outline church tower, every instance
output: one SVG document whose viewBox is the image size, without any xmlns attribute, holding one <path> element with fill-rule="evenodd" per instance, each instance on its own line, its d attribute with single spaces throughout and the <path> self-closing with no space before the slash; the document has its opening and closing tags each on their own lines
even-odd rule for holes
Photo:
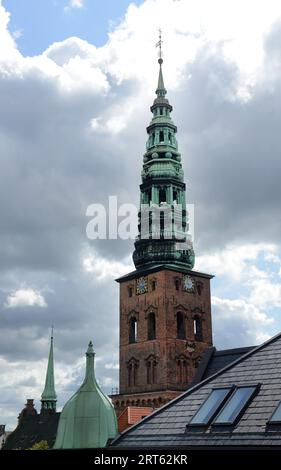
<svg viewBox="0 0 281 470">
<path fill-rule="evenodd" d="M 171 118 L 172 107 L 166 97 L 162 68 L 161 41 L 160 37 L 159 75 L 155 101 L 151 107 L 152 119 L 147 129 L 148 138 L 143 159 L 142 182 L 140 186 L 140 206 L 138 232 L 133 257 L 136 270 L 118 279 L 120 286 L 120 367 L 119 394 L 111 397 L 118 415 L 128 406 L 149 406 L 155 408 L 176 397 L 189 386 L 204 350 L 212 344 L 210 285 L 211 275 L 193 271 L 195 256 L 192 243 L 187 232 L 188 222 L 186 207 L 186 189 L 180 155 L 176 138 L 177 128 Z"/>
</svg>

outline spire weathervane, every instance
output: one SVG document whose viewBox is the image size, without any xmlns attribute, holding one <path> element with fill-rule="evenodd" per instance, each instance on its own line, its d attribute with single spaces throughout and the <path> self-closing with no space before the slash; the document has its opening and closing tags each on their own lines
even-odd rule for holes
<svg viewBox="0 0 281 470">
<path fill-rule="evenodd" d="M 160 65 L 163 63 L 162 54 L 162 46 L 163 42 L 162 37 L 162 31 L 160 27 L 159 32 L 159 40 L 156 45 L 156 47 L 159 47 L 159 57 L 158 61 Z"/>
</svg>

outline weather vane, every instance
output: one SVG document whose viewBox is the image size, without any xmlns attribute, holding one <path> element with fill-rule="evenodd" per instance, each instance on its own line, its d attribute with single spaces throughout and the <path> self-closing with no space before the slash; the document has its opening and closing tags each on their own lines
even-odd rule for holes
<svg viewBox="0 0 281 470">
<path fill-rule="evenodd" d="M 162 31 L 163 30 L 159 29 L 159 40 L 156 45 L 156 47 L 159 47 L 159 63 L 161 64 L 163 62 L 162 55 L 162 42 L 163 44 L 162 35 Z"/>
</svg>

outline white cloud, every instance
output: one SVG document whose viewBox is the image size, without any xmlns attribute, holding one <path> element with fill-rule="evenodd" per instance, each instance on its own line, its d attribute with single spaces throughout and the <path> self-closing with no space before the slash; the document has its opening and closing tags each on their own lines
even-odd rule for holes
<svg viewBox="0 0 281 470">
<path fill-rule="evenodd" d="M 268 262 L 277 259 L 276 251 L 278 251 L 278 246 L 273 244 L 263 243 L 240 244 L 232 244 L 225 246 L 223 250 L 214 251 L 210 253 L 196 257 L 196 269 L 206 271 L 221 277 L 226 276 L 230 279 L 241 283 L 246 280 L 248 283 L 250 278 L 267 277 L 267 273 L 257 268 L 255 264 L 261 254 L 265 254 L 265 258 Z"/>
<path fill-rule="evenodd" d="M 42 294 L 37 290 L 30 288 L 21 288 L 9 294 L 6 300 L 5 305 L 6 308 L 32 307 L 34 306 L 41 307 L 47 307 L 47 304 Z"/>
<path fill-rule="evenodd" d="M 69 4 L 68 5 L 64 7 L 64 11 L 67 12 L 71 10 L 72 9 L 80 9 L 84 7 L 84 0 L 69 0 Z"/>
<path fill-rule="evenodd" d="M 219 338 L 219 348 L 226 348 L 238 346 L 242 346 L 257 345 L 269 339 L 270 335 L 266 332 L 266 328 L 274 322 L 274 319 L 260 310 L 253 304 L 241 299 L 223 299 L 213 296 L 212 300 L 213 312 L 213 320 L 216 334 Z"/>
<path fill-rule="evenodd" d="M 12 32 L 12 37 L 16 40 L 22 37 L 23 36 L 23 32 L 22 29 L 18 29 Z"/>
<path fill-rule="evenodd" d="M 125 275 L 128 271 L 132 269 L 129 263 L 124 263 L 112 260 L 109 260 L 100 256 L 96 254 L 90 254 L 83 259 L 83 266 L 85 271 L 94 275 L 97 280 L 114 279 L 122 275 Z"/>
</svg>

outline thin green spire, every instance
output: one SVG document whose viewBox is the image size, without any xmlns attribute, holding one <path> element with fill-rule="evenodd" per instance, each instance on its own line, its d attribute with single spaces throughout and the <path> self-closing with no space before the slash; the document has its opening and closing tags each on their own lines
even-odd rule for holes
<svg viewBox="0 0 281 470">
<path fill-rule="evenodd" d="M 54 372 L 54 366 L 53 343 L 53 326 L 52 328 L 51 339 L 49 355 L 44 390 L 41 396 L 42 410 L 55 410 L 57 397 L 55 389 Z"/>
<path fill-rule="evenodd" d="M 161 58 L 157 60 L 160 66 L 159 70 L 158 83 L 156 93 L 158 97 L 163 97 L 166 95 L 167 91 L 165 88 L 164 83 L 162 68 L 163 59 Z"/>
</svg>

